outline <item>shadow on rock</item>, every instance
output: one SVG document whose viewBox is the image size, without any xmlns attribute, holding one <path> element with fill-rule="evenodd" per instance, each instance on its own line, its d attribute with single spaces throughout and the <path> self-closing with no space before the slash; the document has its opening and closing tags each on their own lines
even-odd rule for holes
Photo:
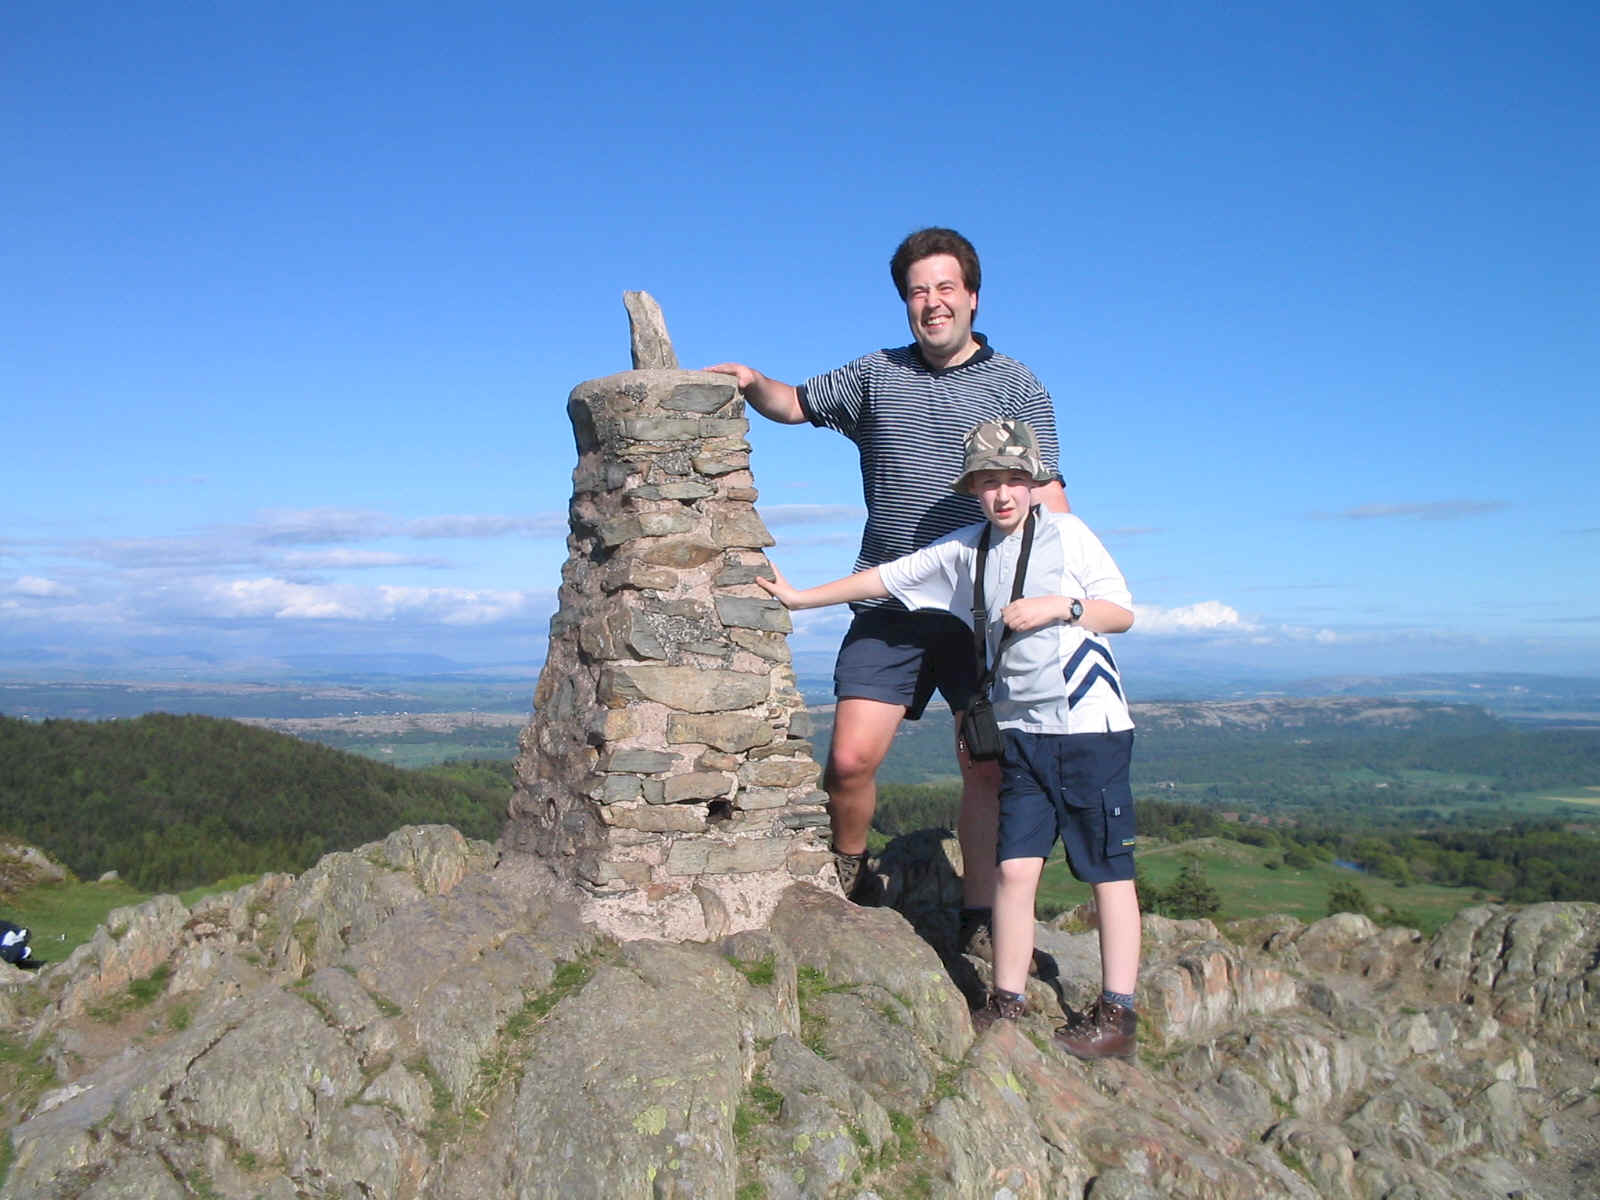
<svg viewBox="0 0 1600 1200">
<path fill-rule="evenodd" d="M 930 828 L 897 837 L 886 847 L 874 866 L 882 885 L 883 904 L 899 911 L 938 955 L 954 983 L 973 1008 L 983 1005 L 993 978 L 988 957 L 961 953 L 959 912 L 962 904 L 962 855 L 957 837 L 949 828 Z M 1033 975 L 1047 982 L 1060 997 L 1059 968 L 1054 956 L 1041 946 L 1035 950 Z"/>
</svg>

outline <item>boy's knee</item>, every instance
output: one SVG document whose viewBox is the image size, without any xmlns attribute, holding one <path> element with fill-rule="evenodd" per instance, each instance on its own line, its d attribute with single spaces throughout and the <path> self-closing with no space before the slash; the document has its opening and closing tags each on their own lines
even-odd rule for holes
<svg viewBox="0 0 1600 1200">
<path fill-rule="evenodd" d="M 1000 860 L 996 867 L 998 881 L 1011 885 L 1025 885 L 1037 880 L 1042 863 L 1037 858 L 1009 858 Z"/>
<path fill-rule="evenodd" d="M 1116 902 L 1137 902 L 1137 887 L 1134 877 L 1097 883 L 1092 886 L 1097 903 Z"/>
</svg>

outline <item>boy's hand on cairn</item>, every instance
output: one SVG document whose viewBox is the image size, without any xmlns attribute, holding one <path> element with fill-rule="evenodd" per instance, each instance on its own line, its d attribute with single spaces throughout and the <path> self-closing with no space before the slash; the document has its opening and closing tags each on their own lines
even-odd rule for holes
<svg viewBox="0 0 1600 1200">
<path fill-rule="evenodd" d="M 775 579 L 770 580 L 758 576 L 755 581 L 758 585 L 781 602 L 787 608 L 795 608 L 799 592 L 785 578 L 776 566 L 769 561 Z"/>
</svg>

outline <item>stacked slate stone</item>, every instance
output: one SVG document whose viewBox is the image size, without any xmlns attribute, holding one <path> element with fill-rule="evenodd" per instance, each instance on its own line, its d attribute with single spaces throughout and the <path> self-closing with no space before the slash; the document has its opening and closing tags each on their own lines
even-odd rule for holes
<svg viewBox="0 0 1600 1200">
<path fill-rule="evenodd" d="M 638 369 L 579 385 L 568 399 L 579 455 L 570 510 L 569 552 L 532 720 L 523 733 L 506 846 L 542 856 L 583 890 L 585 917 L 619 937 L 705 938 L 764 924 L 782 892 L 798 880 L 836 888 L 825 843 L 826 814 L 787 644 L 789 614 L 753 582 L 770 571 L 761 548 L 774 542 L 756 511 L 742 399 L 727 376 L 667 369 Z"/>
</svg>

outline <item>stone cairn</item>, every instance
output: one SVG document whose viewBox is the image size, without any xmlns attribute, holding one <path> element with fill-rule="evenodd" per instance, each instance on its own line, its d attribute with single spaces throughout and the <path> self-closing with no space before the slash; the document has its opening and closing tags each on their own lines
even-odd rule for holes
<svg viewBox="0 0 1600 1200">
<path fill-rule="evenodd" d="M 728 376 L 680 370 L 658 306 L 647 293 L 628 292 L 634 370 L 579 384 L 567 400 L 577 445 L 566 565 L 531 720 L 521 737 L 515 790 L 503 841 L 508 850 L 537 854 L 580 890 L 584 917 L 618 938 L 650 936 L 697 941 L 764 924 L 783 891 L 799 880 L 837 890 L 825 836 L 827 816 L 787 642 L 789 613 L 753 582 L 772 573 L 762 549 L 774 542 L 757 513 L 742 399 Z"/>
</svg>

